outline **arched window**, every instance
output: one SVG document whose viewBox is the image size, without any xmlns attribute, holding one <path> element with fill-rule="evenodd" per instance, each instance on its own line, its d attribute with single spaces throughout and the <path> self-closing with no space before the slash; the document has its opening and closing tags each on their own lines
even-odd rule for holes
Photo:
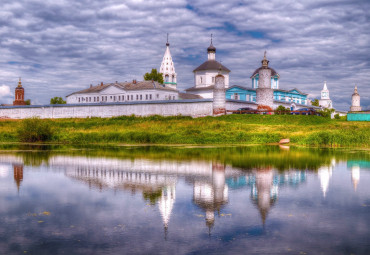
<svg viewBox="0 0 370 255">
<path fill-rule="evenodd" d="M 165 82 L 169 82 L 169 75 L 165 75 Z"/>
</svg>

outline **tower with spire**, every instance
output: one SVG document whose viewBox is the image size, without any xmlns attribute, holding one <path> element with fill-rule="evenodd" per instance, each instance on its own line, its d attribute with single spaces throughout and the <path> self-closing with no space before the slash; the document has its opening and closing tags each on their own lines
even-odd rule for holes
<svg viewBox="0 0 370 255">
<path fill-rule="evenodd" d="M 360 96 L 357 89 L 357 86 L 355 86 L 354 93 L 352 95 L 352 103 L 350 109 L 351 112 L 360 111 L 362 110 L 360 104 Z"/>
<path fill-rule="evenodd" d="M 26 105 L 26 102 L 24 100 L 24 88 L 22 86 L 21 82 L 21 78 L 19 78 L 18 86 L 16 87 L 15 92 L 15 100 L 13 101 L 13 105 Z"/>
<path fill-rule="evenodd" d="M 329 91 L 327 87 L 326 81 L 325 80 L 323 88 L 321 92 L 321 99 L 319 100 L 319 104 L 321 107 L 328 108 L 333 108 L 331 99 L 330 98 Z"/>
<path fill-rule="evenodd" d="M 160 69 L 160 73 L 162 73 L 164 82 L 165 85 L 171 88 L 176 89 L 177 87 L 177 74 L 176 74 L 174 65 L 170 51 L 170 45 L 168 39 L 168 33 L 167 36 L 166 48 Z"/>
</svg>

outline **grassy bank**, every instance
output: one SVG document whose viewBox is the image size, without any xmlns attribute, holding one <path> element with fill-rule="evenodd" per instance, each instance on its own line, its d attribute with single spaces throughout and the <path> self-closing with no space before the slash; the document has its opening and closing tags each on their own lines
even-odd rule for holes
<svg viewBox="0 0 370 255">
<path fill-rule="evenodd" d="M 323 146 L 334 147 L 341 146 L 370 147 L 370 122 L 350 122 L 325 118 L 317 116 L 265 115 L 228 115 L 219 117 L 208 117 L 195 119 L 188 117 L 163 117 L 159 116 L 143 117 L 126 116 L 111 118 L 69 119 L 45 120 L 39 120 L 44 125 L 47 121 L 53 129 L 49 142 L 59 143 L 80 144 L 101 143 L 124 144 L 257 144 L 276 143 L 283 138 L 290 138 L 292 143 L 311 146 Z M 24 121 L 5 120 L 0 122 L 0 142 L 20 142 L 21 137 L 19 131 L 28 128 L 21 125 Z"/>
</svg>

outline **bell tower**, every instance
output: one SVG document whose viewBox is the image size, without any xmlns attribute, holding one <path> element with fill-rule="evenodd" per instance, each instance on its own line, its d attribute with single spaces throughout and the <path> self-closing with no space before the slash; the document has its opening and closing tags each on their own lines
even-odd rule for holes
<svg viewBox="0 0 370 255">
<path fill-rule="evenodd" d="M 25 101 L 24 100 L 24 88 L 22 86 L 21 82 L 21 78 L 19 78 L 18 86 L 16 87 L 15 92 L 15 100 L 13 101 L 13 105 L 26 105 Z"/>
</svg>

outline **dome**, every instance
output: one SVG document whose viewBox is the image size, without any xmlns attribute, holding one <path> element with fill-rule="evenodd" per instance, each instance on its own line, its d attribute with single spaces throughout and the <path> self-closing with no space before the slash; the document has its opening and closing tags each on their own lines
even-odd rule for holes
<svg viewBox="0 0 370 255">
<path fill-rule="evenodd" d="M 216 52 L 216 48 L 214 47 L 212 43 L 211 43 L 209 47 L 207 48 L 207 52 L 213 51 Z"/>
<path fill-rule="evenodd" d="M 251 77 L 252 78 L 257 74 L 259 73 L 259 70 L 263 69 L 267 69 L 265 68 L 261 66 L 262 67 L 257 68 L 254 72 Z M 271 76 L 280 75 L 272 68 L 268 67 L 266 68 L 271 70 Z"/>
</svg>

